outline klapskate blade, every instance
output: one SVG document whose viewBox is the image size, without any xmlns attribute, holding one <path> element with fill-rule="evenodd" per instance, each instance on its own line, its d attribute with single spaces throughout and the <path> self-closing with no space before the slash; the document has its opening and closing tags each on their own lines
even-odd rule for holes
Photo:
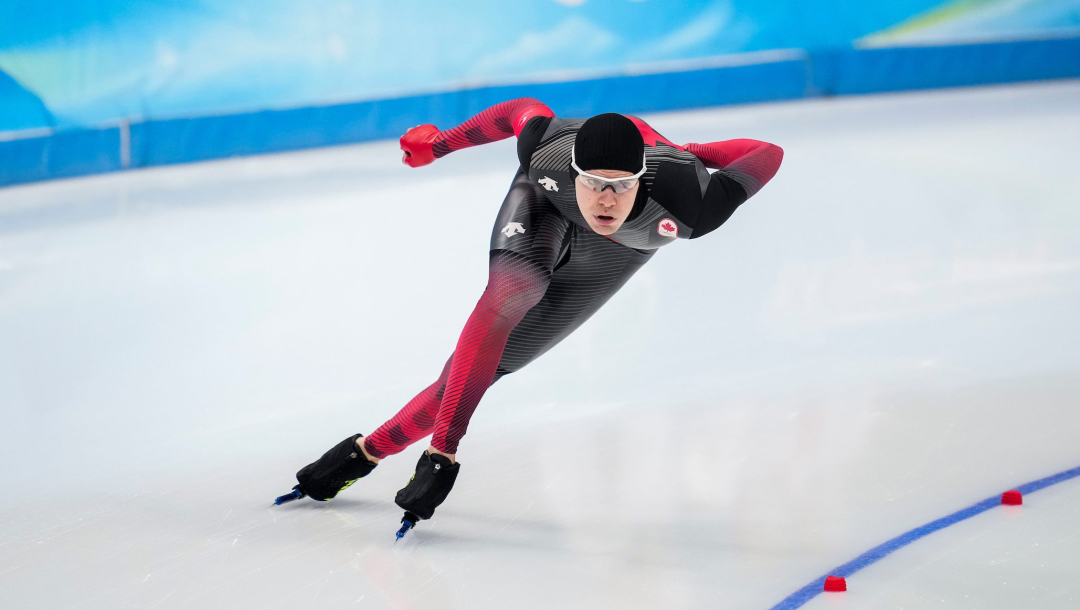
<svg viewBox="0 0 1080 610">
<path fill-rule="evenodd" d="M 408 531 L 414 527 L 419 518 L 407 510 L 401 521 L 402 525 L 400 529 L 396 533 L 395 543 L 403 538 Z"/>
<path fill-rule="evenodd" d="M 297 487 L 287 494 L 277 497 L 274 502 L 274 505 L 279 505 L 303 498 L 306 494 L 300 489 Z"/>
</svg>

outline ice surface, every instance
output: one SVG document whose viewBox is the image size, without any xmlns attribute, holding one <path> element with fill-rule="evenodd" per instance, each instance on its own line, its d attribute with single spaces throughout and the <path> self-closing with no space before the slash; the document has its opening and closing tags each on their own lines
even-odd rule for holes
<svg viewBox="0 0 1080 610">
<path fill-rule="evenodd" d="M 349 434 L 371 431 L 438 374 L 485 282 L 488 234 L 516 162 L 510 141 L 460 152 L 418 171 L 401 166 L 393 142 L 138 171 L 0 190 L 0 580 L 2 608 L 599 608 L 768 608 L 816 577 L 894 536 L 1021 483 L 1080 465 L 1080 229 L 1080 82 L 1072 82 L 811 101 L 648 116 L 647 120 L 677 143 L 751 137 L 781 144 L 787 153 L 778 177 L 713 235 L 667 247 L 595 317 L 559 347 L 489 391 L 461 445 L 462 474 L 447 504 L 395 546 L 394 492 L 405 483 L 422 445 L 409 448 L 331 503 L 270 504 L 293 485 L 293 472 Z M 1072 608 L 1080 605 L 1080 479 L 1029 495 L 1019 510 L 993 510 L 920 540 L 849 578 L 849 593 L 818 596 L 807 608 Z"/>
</svg>

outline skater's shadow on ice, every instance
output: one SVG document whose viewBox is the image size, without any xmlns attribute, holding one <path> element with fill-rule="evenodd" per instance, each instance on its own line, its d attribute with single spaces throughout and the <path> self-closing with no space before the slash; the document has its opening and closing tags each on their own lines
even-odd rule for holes
<svg viewBox="0 0 1080 610">
<path fill-rule="evenodd" d="M 416 543 L 431 546 L 446 544 L 459 548 L 470 546 L 488 547 L 492 546 L 519 549 L 541 549 L 556 553 L 566 552 L 566 538 L 571 532 L 554 521 L 518 518 L 509 520 L 497 515 L 439 509 L 439 513 L 432 521 L 421 521 L 409 535 Z"/>
<path fill-rule="evenodd" d="M 551 520 L 532 519 L 516 517 L 509 520 L 503 515 L 486 513 L 482 514 L 474 512 L 440 508 L 434 519 L 447 523 L 454 521 L 463 521 L 470 522 L 469 528 L 472 523 L 478 523 L 486 529 L 491 531 L 510 530 L 531 530 L 544 533 L 546 535 L 557 535 L 566 531 L 564 527 Z"/>
<path fill-rule="evenodd" d="M 393 502 L 359 498 L 336 498 L 332 500 L 323 502 L 308 500 L 307 499 L 278 506 L 270 507 L 279 510 L 317 512 L 331 510 L 366 511 L 372 511 L 373 516 L 376 512 L 401 512 Z"/>
<path fill-rule="evenodd" d="M 519 531 L 515 533 L 511 528 L 503 529 L 495 527 L 483 533 L 478 532 L 474 534 L 456 529 L 449 525 L 445 525 L 439 530 L 414 530 L 407 535 L 415 545 L 422 545 L 427 548 L 449 544 L 455 551 L 470 547 L 479 548 L 501 548 L 517 550 L 526 549 L 532 551 L 541 550 L 556 554 L 566 553 L 571 550 L 564 544 L 561 536 L 534 532 L 524 533 Z"/>
<path fill-rule="evenodd" d="M 669 524 L 611 524 L 606 528 L 587 524 L 516 518 L 508 521 L 496 515 L 441 510 L 431 522 L 422 522 L 408 535 L 418 544 L 431 547 L 445 544 L 459 550 L 468 547 L 544 551 L 558 556 L 573 557 L 611 558 L 621 564 L 658 568 L 684 569 L 688 563 L 699 563 L 713 558 L 730 556 L 733 546 L 728 529 L 706 522 L 692 522 L 694 536 L 687 536 L 680 527 Z"/>
</svg>

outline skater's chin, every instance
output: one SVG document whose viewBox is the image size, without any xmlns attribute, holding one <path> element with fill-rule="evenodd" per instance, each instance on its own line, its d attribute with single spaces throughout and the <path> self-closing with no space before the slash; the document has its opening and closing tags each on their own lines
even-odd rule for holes
<svg viewBox="0 0 1080 610">
<path fill-rule="evenodd" d="M 609 235 L 617 232 L 623 223 L 623 219 L 610 216 L 593 216 L 588 223 L 590 227 L 595 232 L 602 235 Z"/>
</svg>

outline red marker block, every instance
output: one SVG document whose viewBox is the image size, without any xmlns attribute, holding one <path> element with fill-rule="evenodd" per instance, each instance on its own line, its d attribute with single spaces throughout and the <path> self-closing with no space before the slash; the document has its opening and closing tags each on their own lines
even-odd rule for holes
<svg viewBox="0 0 1080 610">
<path fill-rule="evenodd" d="M 846 581 L 843 577 L 827 576 L 824 583 L 824 592 L 842 592 L 847 590 Z"/>
<path fill-rule="evenodd" d="M 1001 497 L 1001 505 L 1022 505 L 1023 501 L 1021 492 L 1017 490 L 1011 490 L 1003 493 Z"/>
</svg>

